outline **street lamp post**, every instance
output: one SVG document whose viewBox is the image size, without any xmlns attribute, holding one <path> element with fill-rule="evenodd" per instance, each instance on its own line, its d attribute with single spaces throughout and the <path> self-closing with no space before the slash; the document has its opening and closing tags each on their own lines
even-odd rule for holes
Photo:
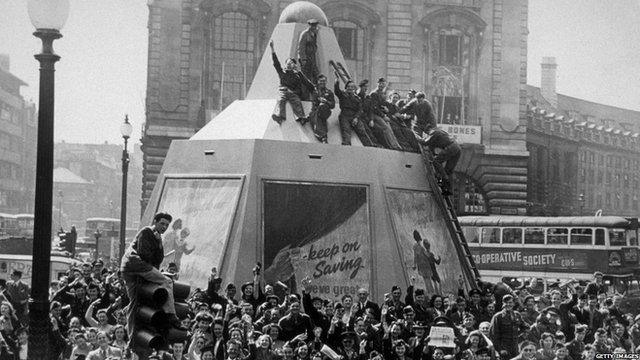
<svg viewBox="0 0 640 360">
<path fill-rule="evenodd" d="M 94 236 L 96 241 L 95 248 L 94 260 L 96 260 L 97 261 L 99 257 L 99 240 L 102 235 L 99 229 L 99 228 L 95 230 Z"/>
<path fill-rule="evenodd" d="M 49 359 L 49 329 L 51 325 L 49 317 L 49 291 L 53 189 L 54 118 L 54 79 L 55 63 L 61 58 L 53 52 L 53 41 L 62 37 L 59 31 L 65 23 L 69 13 L 69 0 L 29 0 L 27 4 L 29 17 L 36 30 L 34 35 L 42 40 L 42 52 L 34 56 L 40 64 L 39 101 L 37 140 L 36 183 L 35 190 L 33 255 L 32 262 L 31 297 L 29 301 L 29 326 L 30 332 L 28 348 L 28 358 L 37 360 L 42 359 Z"/>
<path fill-rule="evenodd" d="M 132 132 L 132 126 L 129 122 L 128 115 L 125 115 L 124 123 L 121 126 L 120 130 L 124 141 L 124 145 L 122 155 L 122 180 L 121 203 L 120 228 L 119 251 L 119 255 L 118 259 L 122 259 L 124 252 L 126 231 L 127 189 L 127 183 L 129 159 L 129 155 L 127 149 L 128 140 Z"/>
</svg>

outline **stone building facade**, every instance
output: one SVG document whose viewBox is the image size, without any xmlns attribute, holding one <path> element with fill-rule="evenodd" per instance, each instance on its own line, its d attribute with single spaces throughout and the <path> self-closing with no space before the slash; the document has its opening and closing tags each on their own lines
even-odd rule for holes
<svg viewBox="0 0 640 360">
<path fill-rule="evenodd" d="M 20 95 L 20 87 L 28 85 L 10 72 L 10 58 L 6 55 L 0 55 L 0 212 L 16 214 L 17 213 L 32 213 L 34 208 L 37 128 L 35 104 L 27 101 Z"/>
<path fill-rule="evenodd" d="M 528 1 L 521 0 L 313 0 L 323 9 L 335 33 L 351 73 L 356 79 L 386 77 L 392 89 L 402 92 L 412 89 L 424 90 L 437 109 L 439 121 L 452 126 L 460 133 L 473 132 L 478 135 L 470 139 L 460 138 L 464 144 L 456 181 L 459 213 L 525 214 L 527 210 L 526 81 Z M 149 0 L 149 34 L 147 116 L 142 142 L 144 157 L 143 184 L 143 209 L 150 195 L 172 140 L 189 138 L 219 111 L 234 100 L 244 97 L 281 11 L 293 1 L 280 0 Z"/>
</svg>

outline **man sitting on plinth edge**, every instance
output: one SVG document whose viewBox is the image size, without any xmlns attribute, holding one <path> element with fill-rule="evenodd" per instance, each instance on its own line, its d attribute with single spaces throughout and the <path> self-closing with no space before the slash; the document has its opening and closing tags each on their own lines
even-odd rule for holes
<svg viewBox="0 0 640 360">
<path fill-rule="evenodd" d="M 152 226 L 147 226 L 140 230 L 125 252 L 121 264 L 121 270 L 130 303 L 127 308 L 127 322 L 130 339 L 134 338 L 135 315 L 138 305 L 137 301 L 139 288 L 145 281 L 156 284 L 167 290 L 168 297 L 161 309 L 167 314 L 169 323 L 174 327 L 181 328 L 180 321 L 176 315 L 173 293 L 173 281 L 158 270 L 164 258 L 164 252 L 161 235 L 166 231 L 173 218 L 168 213 L 160 212 L 154 216 Z"/>
<path fill-rule="evenodd" d="M 285 63 L 285 68 L 283 69 L 275 52 L 272 39 L 269 44 L 271 49 L 273 64 L 280 78 L 279 96 L 276 108 L 277 113 L 272 115 L 272 119 L 279 124 L 286 120 L 286 103 L 289 102 L 296 117 L 296 121 L 300 122 L 304 126 L 309 120 L 305 115 L 301 100 L 303 86 L 306 87 L 311 94 L 315 89 L 314 84 L 301 72 L 296 69 L 297 64 L 296 60 L 292 58 L 288 58 Z"/>
</svg>

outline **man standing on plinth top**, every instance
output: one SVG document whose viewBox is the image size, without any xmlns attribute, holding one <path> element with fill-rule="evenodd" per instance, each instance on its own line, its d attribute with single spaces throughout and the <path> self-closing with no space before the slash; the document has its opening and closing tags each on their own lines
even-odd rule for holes
<svg viewBox="0 0 640 360">
<path fill-rule="evenodd" d="M 300 34 L 297 51 L 302 73 L 312 82 L 315 83 L 319 74 L 316 58 L 317 50 L 318 26 L 319 20 L 315 19 L 308 20 L 309 27 Z M 303 100 L 307 98 L 303 94 Z"/>
</svg>

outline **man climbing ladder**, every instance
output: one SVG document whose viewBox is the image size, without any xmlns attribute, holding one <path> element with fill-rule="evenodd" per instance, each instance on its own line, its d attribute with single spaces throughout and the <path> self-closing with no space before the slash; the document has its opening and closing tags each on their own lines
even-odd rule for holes
<svg viewBox="0 0 640 360">
<path fill-rule="evenodd" d="M 452 195 L 451 190 L 451 183 L 450 178 L 460 157 L 461 149 L 455 140 L 445 131 L 435 127 L 430 127 L 425 132 L 418 140 L 422 145 L 427 146 L 433 154 L 437 148 L 441 150 L 433 157 L 433 164 L 436 171 L 436 175 L 444 196 L 448 196 Z"/>
</svg>

